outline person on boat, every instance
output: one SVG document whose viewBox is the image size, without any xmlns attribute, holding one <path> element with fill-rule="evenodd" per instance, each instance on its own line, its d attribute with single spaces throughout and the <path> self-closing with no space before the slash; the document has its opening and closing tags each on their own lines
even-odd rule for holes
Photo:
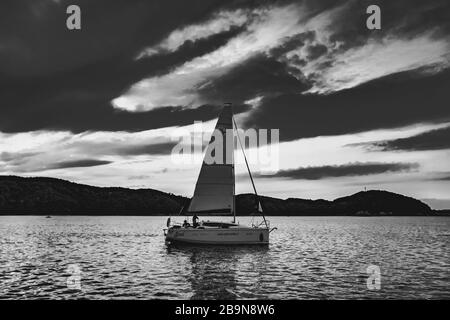
<svg viewBox="0 0 450 320">
<path fill-rule="evenodd" d="M 193 227 L 195 228 L 199 226 L 198 222 L 197 222 L 199 218 L 198 217 L 198 216 L 194 214 L 193 218 L 192 219 L 193 223 Z"/>
<path fill-rule="evenodd" d="M 190 226 L 190 225 L 187 220 L 184 220 L 183 225 L 184 228 L 186 228 Z"/>
</svg>

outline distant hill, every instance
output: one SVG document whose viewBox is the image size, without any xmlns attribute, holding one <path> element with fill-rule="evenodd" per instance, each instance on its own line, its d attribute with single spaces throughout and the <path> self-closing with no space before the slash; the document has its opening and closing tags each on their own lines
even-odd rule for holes
<svg viewBox="0 0 450 320">
<path fill-rule="evenodd" d="M 270 212 L 270 215 L 287 215 L 338 216 L 371 216 L 378 215 L 407 216 L 416 215 L 420 216 L 427 215 L 435 215 L 434 211 L 426 204 L 416 199 L 385 191 L 378 191 L 372 190 L 370 191 L 361 192 L 345 197 L 336 199 L 332 201 L 322 200 L 310 200 L 291 198 L 285 200 L 274 198 L 262 197 L 262 201 L 264 212 Z M 237 212 L 250 213 L 255 196 L 250 194 L 246 194 L 237 196 Z"/>
<path fill-rule="evenodd" d="M 143 189 L 137 190 L 112 187 L 105 188 L 90 186 L 53 178 L 25 178 L 13 176 L 0 176 L 0 215 L 14 214 L 33 215 L 47 214 L 56 215 L 154 215 L 158 214 L 169 215 L 179 211 L 182 204 L 186 202 L 187 198 L 151 189 Z"/>
<path fill-rule="evenodd" d="M 150 189 L 133 189 L 109 187 L 105 188 L 73 183 L 68 181 L 52 178 L 26 178 L 14 176 L 0 176 L 0 215 L 173 215 L 178 213 L 182 206 L 188 202 L 188 198 Z M 310 200 L 290 198 L 284 200 L 270 197 L 261 197 L 265 214 L 279 216 L 285 215 L 296 216 L 362 216 L 385 215 L 399 216 L 420 215 L 449 215 L 448 211 L 434 211 L 426 204 L 416 199 L 385 191 L 370 190 L 330 201 L 324 200 Z M 256 198 L 253 194 L 243 194 L 237 196 L 236 203 L 238 215 L 249 215 L 254 211 Z"/>
</svg>

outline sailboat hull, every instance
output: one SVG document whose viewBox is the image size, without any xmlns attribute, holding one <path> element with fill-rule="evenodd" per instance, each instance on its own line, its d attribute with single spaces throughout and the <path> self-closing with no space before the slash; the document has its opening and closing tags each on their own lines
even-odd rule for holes
<svg viewBox="0 0 450 320">
<path fill-rule="evenodd" d="M 198 228 L 169 228 L 166 234 L 166 241 L 170 242 L 179 243 L 201 244 L 224 245 L 265 245 L 269 244 L 269 228 L 263 228 L 233 227 L 231 228 L 206 228 L 202 229 Z"/>
</svg>

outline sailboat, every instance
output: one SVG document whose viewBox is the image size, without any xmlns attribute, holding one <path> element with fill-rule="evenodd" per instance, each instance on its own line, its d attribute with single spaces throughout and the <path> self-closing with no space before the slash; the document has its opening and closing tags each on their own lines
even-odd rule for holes
<svg viewBox="0 0 450 320">
<path fill-rule="evenodd" d="M 211 148 L 215 148 L 213 136 L 208 144 L 193 196 L 189 204 L 183 208 L 180 214 L 194 217 L 192 226 L 185 220 L 184 224 L 172 223 L 169 216 L 167 223 L 167 229 L 164 228 L 165 240 L 170 243 L 178 243 L 223 245 L 269 245 L 269 234 L 277 228 L 270 229 L 270 222 L 265 218 L 262 208 L 241 140 L 237 132 L 237 127 L 233 116 L 231 103 L 227 103 L 220 114 L 214 132 L 222 134 L 223 160 L 210 163 L 206 159 L 207 155 L 216 152 Z M 248 226 L 239 224 L 236 219 L 234 152 L 234 135 L 236 134 L 242 151 L 253 188 L 256 200 L 254 213 L 261 215 L 262 221 Z M 228 222 L 204 220 L 197 222 L 197 215 L 219 215 L 233 215 L 233 220 Z M 233 133 L 232 135 L 228 134 L 229 130 Z"/>
</svg>

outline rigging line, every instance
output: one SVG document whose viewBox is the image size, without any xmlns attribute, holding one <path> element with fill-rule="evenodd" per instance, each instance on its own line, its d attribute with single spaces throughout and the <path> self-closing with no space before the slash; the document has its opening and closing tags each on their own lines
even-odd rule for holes
<svg viewBox="0 0 450 320">
<path fill-rule="evenodd" d="M 179 212 L 178 211 L 178 216 L 181 216 L 182 213 L 186 213 L 187 212 L 187 208 L 188 208 L 192 200 L 193 199 L 189 199 L 181 208 Z"/>
<path fill-rule="evenodd" d="M 232 118 L 238 139 L 244 158 L 245 162 L 250 178 L 253 188 L 255 194 L 258 202 L 258 205 L 261 205 L 261 209 L 262 209 L 262 205 L 258 194 L 255 186 L 254 182 L 249 166 L 244 149 L 241 141 L 235 120 L 233 115 Z M 261 213 L 265 224 L 267 228 L 268 227 L 267 222 L 263 213 L 262 211 Z"/>
</svg>

